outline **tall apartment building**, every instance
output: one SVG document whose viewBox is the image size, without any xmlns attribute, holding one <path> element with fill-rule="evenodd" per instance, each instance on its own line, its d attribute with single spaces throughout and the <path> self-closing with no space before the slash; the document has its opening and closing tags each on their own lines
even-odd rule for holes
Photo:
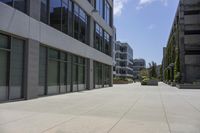
<svg viewBox="0 0 200 133">
<path fill-rule="evenodd" d="M 146 61 L 143 59 L 134 59 L 133 62 L 133 79 L 139 79 L 139 73 L 142 69 L 146 68 Z"/>
<path fill-rule="evenodd" d="M 114 77 L 129 78 L 133 78 L 133 50 L 128 43 L 122 43 L 119 41 L 118 40 L 115 44 L 115 62 L 116 60 L 115 70 L 116 74 L 114 74 Z"/>
<path fill-rule="evenodd" d="M 171 81 L 176 80 L 177 76 L 180 76 L 180 82 L 185 83 L 191 83 L 195 81 L 200 79 L 200 0 L 180 0 L 175 17 L 172 27 L 167 46 L 165 50 L 165 54 L 163 59 L 164 65 L 164 76 L 165 80 L 169 80 Z"/>
<path fill-rule="evenodd" d="M 31 99 L 46 95 L 51 95 L 63 93 L 74 92 L 89 89 L 112 86 L 112 48 L 113 26 L 113 0 L 0 0 L 0 101 L 5 101 L 21 99 Z"/>
</svg>

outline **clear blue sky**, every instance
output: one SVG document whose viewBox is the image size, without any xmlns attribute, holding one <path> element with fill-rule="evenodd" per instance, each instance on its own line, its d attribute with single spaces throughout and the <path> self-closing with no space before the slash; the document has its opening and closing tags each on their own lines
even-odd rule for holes
<svg viewBox="0 0 200 133">
<path fill-rule="evenodd" d="M 117 29 L 117 40 L 124 42 L 128 42 L 132 47 L 134 51 L 134 58 L 144 58 L 147 63 L 153 61 L 157 62 L 157 64 L 160 64 L 162 60 L 162 48 L 166 45 L 174 18 L 175 14 L 178 4 L 179 0 L 115 0 L 114 19 L 114 24 Z"/>
</svg>

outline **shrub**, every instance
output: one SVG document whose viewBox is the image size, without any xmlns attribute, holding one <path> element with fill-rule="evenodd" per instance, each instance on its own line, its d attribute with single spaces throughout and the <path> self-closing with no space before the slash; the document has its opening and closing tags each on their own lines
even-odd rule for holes
<svg viewBox="0 0 200 133">
<path fill-rule="evenodd" d="M 144 78 L 141 82 L 142 85 L 147 85 L 147 83 L 150 79 L 146 77 L 147 78 Z"/>
<path fill-rule="evenodd" d="M 174 79 L 176 83 L 180 83 L 181 77 L 181 76 L 180 72 L 177 72 L 174 78 Z"/>
</svg>

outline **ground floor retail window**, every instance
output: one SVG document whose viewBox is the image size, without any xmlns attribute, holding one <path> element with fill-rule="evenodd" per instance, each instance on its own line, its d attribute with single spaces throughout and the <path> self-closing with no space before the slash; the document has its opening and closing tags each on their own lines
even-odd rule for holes
<svg viewBox="0 0 200 133">
<path fill-rule="evenodd" d="M 40 88 L 39 95 L 49 95 L 63 93 L 79 91 L 87 89 L 86 88 L 86 71 L 87 67 L 85 63 L 87 59 L 68 53 L 54 49 L 46 47 L 41 45 L 40 48 L 39 75 L 39 84 Z"/>
<path fill-rule="evenodd" d="M 94 62 L 94 88 L 98 88 L 107 87 L 111 84 L 111 66 L 103 64 L 98 62 Z"/>
<path fill-rule="evenodd" d="M 0 101 L 4 101 L 11 100 L 19 99 L 23 98 L 23 78 L 24 72 L 23 74 L 24 66 L 24 41 L 20 39 L 15 38 L 1 34 L 0 35 Z"/>
</svg>

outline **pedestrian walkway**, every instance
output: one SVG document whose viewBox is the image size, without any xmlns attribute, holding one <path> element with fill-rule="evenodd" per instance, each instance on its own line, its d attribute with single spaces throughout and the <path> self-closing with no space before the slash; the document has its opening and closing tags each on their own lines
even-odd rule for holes
<svg viewBox="0 0 200 133">
<path fill-rule="evenodd" d="M 93 90 L 67 94 L 54 96 L 40 98 L 32 100 L 0 104 L 0 133 L 200 133 L 200 90 L 182 90 L 160 83 L 158 87 L 149 87 L 147 86 L 143 87 L 138 83 L 134 84 L 124 85 L 116 85 L 110 88 L 97 89 Z"/>
</svg>

